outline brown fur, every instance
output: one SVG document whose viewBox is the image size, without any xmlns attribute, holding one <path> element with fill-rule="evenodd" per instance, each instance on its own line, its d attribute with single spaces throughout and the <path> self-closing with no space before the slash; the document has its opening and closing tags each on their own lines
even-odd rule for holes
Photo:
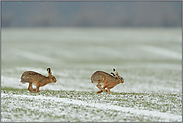
<svg viewBox="0 0 183 123">
<path fill-rule="evenodd" d="M 117 73 L 116 74 L 112 73 L 111 74 L 101 71 L 97 71 L 94 73 L 93 74 L 91 77 L 91 82 L 94 83 L 98 83 L 96 86 L 101 90 L 96 92 L 96 93 L 100 93 L 104 91 L 104 92 L 108 92 L 110 95 L 110 89 L 114 87 L 118 84 L 120 83 L 124 83 L 124 79 L 120 76 L 118 76 L 118 74 L 116 70 L 115 69 L 113 70 Z M 102 88 L 101 84 L 105 84 L 104 85 Z M 107 90 L 104 89 L 107 88 Z"/>
<path fill-rule="evenodd" d="M 47 84 L 51 83 L 55 83 L 57 81 L 55 77 L 52 75 L 51 74 L 51 69 L 49 68 L 47 69 L 48 75 L 48 77 L 45 76 L 36 72 L 32 71 L 26 71 L 22 74 L 21 78 L 21 82 L 24 83 L 29 83 L 28 89 L 30 92 L 34 92 L 38 93 L 39 91 L 39 87 L 42 87 L 46 85 Z M 35 84 L 36 85 L 36 89 L 33 89 L 32 84 Z"/>
</svg>

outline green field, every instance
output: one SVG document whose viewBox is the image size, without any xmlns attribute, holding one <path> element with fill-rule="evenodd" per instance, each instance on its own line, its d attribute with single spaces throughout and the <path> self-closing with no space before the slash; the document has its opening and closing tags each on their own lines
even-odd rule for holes
<svg viewBox="0 0 183 123">
<path fill-rule="evenodd" d="M 181 36 L 181 28 L 2 28 L 1 38 L 1 121 L 5 122 L 12 121 L 46 121 L 50 122 L 55 121 L 59 122 L 64 121 L 88 122 L 93 121 L 97 122 L 102 121 L 122 122 L 129 121 L 151 122 L 166 121 L 182 121 L 182 70 L 181 61 L 182 57 Z M 95 93 L 98 89 L 95 84 L 91 83 L 90 78 L 93 73 L 98 70 L 102 70 L 110 73 L 114 67 L 124 79 L 126 83 L 118 85 L 111 90 L 111 94 L 104 93 L 98 94 Z M 21 84 L 20 79 L 21 75 L 24 71 L 31 70 L 38 72 L 46 76 L 48 66 L 52 69 L 53 74 L 57 79 L 57 83 L 47 85 L 41 88 L 39 94 L 31 93 L 27 90 L 28 84 Z"/>
<path fill-rule="evenodd" d="M 116 122 L 123 122 L 127 121 L 145 122 L 169 121 L 173 122 L 177 121 L 181 121 L 182 109 L 182 98 L 181 94 L 169 94 L 147 93 L 114 93 L 110 94 L 104 93 L 98 95 L 94 92 L 84 91 L 53 91 L 51 90 L 43 91 L 37 94 L 31 93 L 24 89 L 3 88 L 1 91 L 2 94 L 1 111 L 2 109 L 1 116 L 3 116 L 3 121 L 44 121 L 44 122 L 48 121 L 53 122 L 51 121 L 64 122 L 62 121 L 71 122 L 84 122 L 82 121 L 93 122 L 107 121 Z"/>
</svg>

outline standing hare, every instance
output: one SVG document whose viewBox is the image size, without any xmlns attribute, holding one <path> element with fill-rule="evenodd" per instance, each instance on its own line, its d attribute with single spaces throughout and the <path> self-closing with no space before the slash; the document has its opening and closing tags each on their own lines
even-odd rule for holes
<svg viewBox="0 0 183 123">
<path fill-rule="evenodd" d="M 96 93 L 100 93 L 104 91 L 104 92 L 108 92 L 110 95 L 110 89 L 117 85 L 117 84 L 124 83 L 124 79 L 120 76 L 118 76 L 118 72 L 114 69 L 113 70 L 115 73 L 108 74 L 108 73 L 101 71 L 96 71 L 91 77 L 91 82 L 94 83 L 98 83 L 96 86 L 101 90 L 96 92 Z M 104 85 L 102 88 L 101 84 L 105 84 Z M 107 90 L 104 89 L 107 88 Z"/>
<path fill-rule="evenodd" d="M 51 83 L 55 83 L 57 81 L 55 77 L 52 75 L 51 70 L 52 69 L 48 68 L 47 67 L 48 77 L 45 76 L 33 71 L 26 71 L 22 74 L 21 79 L 21 83 L 26 84 L 24 83 L 29 83 L 28 89 L 30 92 L 34 92 L 38 93 L 39 91 L 39 87 L 45 86 L 47 84 Z M 36 85 L 36 89 L 33 89 L 32 84 Z"/>
</svg>

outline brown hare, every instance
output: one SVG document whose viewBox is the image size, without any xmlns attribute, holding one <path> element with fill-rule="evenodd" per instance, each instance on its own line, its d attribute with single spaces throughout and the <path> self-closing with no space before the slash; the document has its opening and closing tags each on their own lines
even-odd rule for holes
<svg viewBox="0 0 183 123">
<path fill-rule="evenodd" d="M 119 76 L 117 71 L 114 69 L 112 70 L 116 73 L 112 73 L 111 71 L 111 74 L 101 71 L 97 71 L 94 73 L 93 74 L 91 77 L 91 82 L 94 83 L 98 83 L 96 86 L 101 90 L 96 92 L 96 93 L 100 93 L 104 91 L 104 92 L 108 92 L 110 95 L 110 89 L 117 85 L 117 84 L 124 83 L 124 79 L 120 76 Z M 105 85 L 102 87 L 101 84 Z M 107 88 L 107 90 L 104 89 Z"/>
<path fill-rule="evenodd" d="M 51 70 L 52 69 L 48 68 L 47 67 L 48 77 L 45 76 L 33 71 L 26 71 L 22 74 L 21 79 L 21 83 L 26 84 L 24 83 L 29 83 L 28 89 L 31 93 L 32 92 L 38 93 L 39 91 L 39 87 L 45 86 L 47 84 L 51 83 L 55 83 L 57 81 L 55 77 L 52 75 Z M 36 89 L 33 89 L 32 84 L 36 85 Z"/>
</svg>

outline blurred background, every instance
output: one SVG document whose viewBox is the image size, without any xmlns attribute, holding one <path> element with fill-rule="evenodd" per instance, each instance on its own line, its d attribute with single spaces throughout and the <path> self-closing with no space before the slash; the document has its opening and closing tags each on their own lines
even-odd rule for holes
<svg viewBox="0 0 183 123">
<path fill-rule="evenodd" d="M 2 6 L 2 27 L 62 27 L 92 27 L 90 26 L 99 27 L 181 27 L 181 2 L 14 2 L 6 1 L 1 2 Z"/>
<path fill-rule="evenodd" d="M 181 43 L 182 39 L 181 23 L 182 15 L 182 2 L 106 2 L 64 2 L 60 1 L 50 2 L 20 2 L 2 1 L 1 6 L 1 87 L 28 88 L 28 84 L 23 84 L 19 83 L 21 75 L 24 71 L 31 70 L 47 75 L 46 68 L 51 67 L 53 74 L 58 80 L 56 84 L 50 84 L 40 89 L 75 90 L 97 91 L 96 86 L 90 82 L 91 75 L 97 70 L 102 70 L 110 73 L 114 67 L 125 80 L 125 84 L 118 85 L 111 91 L 128 92 L 152 92 L 175 93 L 182 93 L 181 69 L 182 49 Z"/>
</svg>

